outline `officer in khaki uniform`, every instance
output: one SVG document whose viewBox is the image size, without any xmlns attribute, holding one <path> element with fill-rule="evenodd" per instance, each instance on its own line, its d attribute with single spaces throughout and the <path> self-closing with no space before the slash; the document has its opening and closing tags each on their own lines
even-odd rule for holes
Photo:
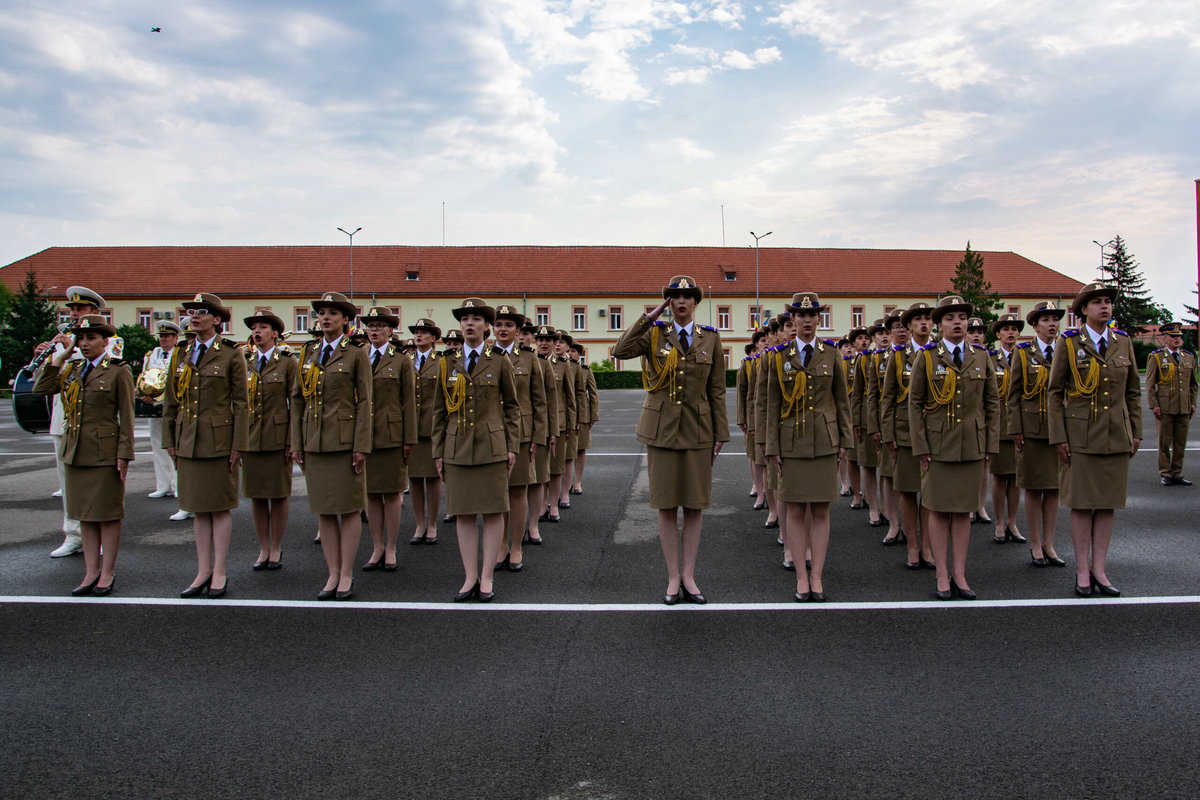
<svg viewBox="0 0 1200 800">
<path fill-rule="evenodd" d="M 537 357 L 538 374 L 542 382 L 546 403 L 544 411 L 544 425 L 539 427 L 535 422 L 534 478 L 528 489 L 528 512 L 526 541 L 533 545 L 542 545 L 539 523 L 548 519 L 547 491 L 551 476 L 551 456 L 557 445 L 561 429 L 558 385 L 549 354 L 554 332 L 549 326 L 526 325 L 522 330 L 522 336 L 532 346 Z M 543 437 L 539 440 L 537 436 L 540 430 Z"/>
<path fill-rule="evenodd" d="M 438 541 L 437 527 L 441 498 L 442 485 L 433 458 L 432 439 L 433 413 L 439 386 L 440 360 L 442 356 L 434 347 L 441 336 L 441 330 L 431 318 L 420 318 L 408 329 L 414 334 L 415 348 L 412 354 L 415 378 L 415 396 L 417 427 L 417 442 L 411 452 L 408 465 L 408 476 L 415 520 L 415 531 L 409 543 L 413 545 L 425 544 L 436 545 Z"/>
<path fill-rule="evenodd" d="M 882 517 L 886 517 L 888 528 L 882 543 L 888 546 L 899 541 L 900 529 L 899 497 L 894 488 L 895 454 L 891 448 L 883 445 L 881 429 L 881 395 L 888 364 L 892 350 L 891 344 L 895 335 L 907 340 L 907 331 L 902 321 L 904 311 L 897 309 L 883 318 L 880 323 L 881 333 L 887 337 L 887 341 L 877 348 L 871 362 L 873 367 L 866 403 L 867 434 L 877 446 L 879 453 L 878 461 L 879 493 L 882 504 Z M 876 340 L 883 338 L 877 334 Z"/>
<path fill-rule="evenodd" d="M 759 488 L 757 471 L 755 469 L 753 454 L 753 437 L 748 427 L 747 396 L 750 377 L 757 340 L 757 330 L 754 338 L 744 346 L 744 357 L 739 365 L 736 375 L 736 424 L 743 432 L 748 465 L 752 480 L 752 486 L 750 492 L 750 497 L 757 497 Z"/>
<path fill-rule="evenodd" d="M 556 357 L 561 361 L 564 371 L 564 391 L 573 396 L 575 410 L 574 421 L 563 438 L 565 445 L 563 473 L 560 485 L 557 505 L 559 509 L 570 509 L 570 492 L 574 475 L 575 463 L 579 447 L 581 429 L 590 414 L 586 392 L 586 382 L 579 365 L 571 353 L 576 343 L 570 335 L 560 330 L 556 348 Z"/>
<path fill-rule="evenodd" d="M 1182 328 L 1179 322 L 1169 322 L 1159 328 L 1164 346 L 1150 355 L 1146 375 L 1146 394 L 1149 406 L 1156 419 L 1159 446 L 1158 463 L 1161 484 L 1191 486 L 1192 482 L 1181 475 L 1190 420 L 1196 409 L 1198 372 L 1195 354 L 1182 348 Z"/>
<path fill-rule="evenodd" d="M 976 596 L 967 583 L 965 571 L 970 531 L 970 513 L 977 505 L 986 459 L 999 450 L 999 401 L 995 375 L 987 349 L 965 342 L 967 319 L 973 307 L 957 295 L 942 298 L 930 315 L 942 334 L 941 342 L 926 344 L 913 365 L 909 393 L 909 421 L 914 453 L 922 462 L 922 503 L 929 511 L 930 535 L 936 566 L 938 599 L 948 600 L 955 595 L 970 600 Z M 953 538 L 953 563 L 948 560 L 948 541 Z"/>
<path fill-rule="evenodd" d="M 570 437 L 576 426 L 578 411 L 574 386 L 566 360 L 557 355 L 556 351 L 562 334 L 549 326 L 542 326 L 536 335 L 540 355 L 544 352 L 549 365 L 558 413 L 557 427 L 558 431 L 556 444 L 552 448 L 549 467 L 550 478 L 546 500 L 547 506 L 539 521 L 557 523 L 560 519 L 559 510 L 562 506 L 563 482 L 570 479 L 565 477 L 567 456 L 570 445 Z"/>
<path fill-rule="evenodd" d="M 577 342 L 573 347 L 573 357 L 578 365 L 584 382 L 586 399 L 587 415 L 579 415 L 579 435 L 575 460 L 574 483 L 570 490 L 570 494 L 583 495 L 582 478 L 586 465 L 586 452 L 590 445 L 590 435 L 592 426 L 599 420 L 599 400 L 598 389 L 595 377 L 587 361 L 586 349 Z"/>
<path fill-rule="evenodd" d="M 408 484 L 407 466 L 412 449 L 417 444 L 417 418 L 413 360 L 403 353 L 392 337 L 400 319 L 385 307 L 372 307 L 362 319 L 367 329 L 368 343 L 365 348 L 372 372 L 372 446 L 366 460 L 367 510 L 373 552 L 363 567 L 363 571 L 396 571 L 396 550 L 402 511 L 402 493 Z"/>
<path fill-rule="evenodd" d="M 837 467 L 850 435 L 850 416 L 843 361 L 835 345 L 815 337 L 821 304 L 816 292 L 795 293 L 789 306 L 797 336 L 784 344 L 768 375 L 765 452 L 780 471 L 779 500 L 783 502 L 790 550 L 801 560 L 811 547 L 811 568 L 796 567 L 795 601 L 824 602 L 823 569 L 829 543 L 829 504 L 838 496 Z"/>
<path fill-rule="evenodd" d="M 133 460 L 134 388 L 130 368 L 106 353 L 109 338 L 117 331 L 99 315 L 82 315 L 68 331 L 76 338 L 44 363 L 35 376 L 33 391 L 40 395 L 58 395 L 63 408 L 64 430 L 58 455 L 64 467 L 64 495 L 68 517 L 79 522 L 85 563 L 84 579 L 71 595 L 111 594 L 120 535 L 128 463 Z M 77 349 L 82 357 L 72 359 Z"/>
<path fill-rule="evenodd" d="M 219 337 L 219 325 L 232 317 L 218 296 L 203 292 L 181 305 L 189 312 L 190 325 L 197 338 L 185 349 L 175 349 L 167 382 L 164 405 L 164 444 L 177 463 L 180 509 L 194 513 L 193 525 L 198 561 L 196 576 L 182 596 L 195 597 L 206 591 L 210 598 L 226 594 L 226 560 L 232 532 L 231 510 L 238 505 L 238 465 L 248 445 L 249 425 L 246 362 L 236 342 Z"/>
<path fill-rule="evenodd" d="M 705 603 L 694 577 L 702 524 L 702 510 L 710 504 L 713 462 L 729 437 L 725 398 L 725 366 L 720 337 L 715 329 L 694 323 L 695 308 L 704 295 L 692 277 L 678 274 L 662 289 L 663 302 L 623 333 L 612 351 L 615 359 L 643 358 L 643 386 L 647 392 L 637 429 L 637 438 L 646 445 L 651 507 L 658 509 L 658 529 L 669 577 L 665 603 L 678 603 L 681 589 L 690 602 Z M 656 319 L 670 305 L 673 319 L 669 324 Z M 682 536 L 677 526 L 677 508 L 684 507 Z"/>
<path fill-rule="evenodd" d="M 788 568 L 792 561 L 785 536 L 786 517 L 778 500 L 779 468 L 773 461 L 766 458 L 765 449 L 765 436 L 767 429 L 767 399 L 768 377 L 782 351 L 795 333 L 789 316 L 785 321 L 781 315 L 771 319 L 766 328 L 768 345 L 764 352 L 755 378 L 754 399 L 755 428 L 761 435 L 756 440 L 756 458 L 761 457 L 763 466 L 764 485 L 768 515 L 763 527 L 781 529 L 777 539 L 785 548 L 784 567 Z"/>
<path fill-rule="evenodd" d="M 252 500 L 254 522 L 259 544 L 259 551 L 253 570 L 277 570 L 281 568 L 282 539 L 286 529 L 292 485 L 292 461 L 288 448 L 290 432 L 291 397 L 295 389 L 298 372 L 296 360 L 279 340 L 285 329 L 282 319 L 269 312 L 244 318 L 244 322 L 251 330 L 252 347 L 245 354 L 247 368 L 249 423 L 248 444 L 243 456 L 243 495 Z"/>
<path fill-rule="evenodd" d="M 1112 596 L 1120 594 L 1106 577 L 1107 553 L 1113 530 L 1114 510 L 1125 506 L 1130 461 L 1141 445 L 1141 384 L 1133 348 L 1128 335 L 1110 325 L 1116 288 L 1094 281 L 1083 288 L 1072 302 L 1072 311 L 1085 325 L 1062 332 L 1049 375 L 1047 410 L 1050 444 L 1058 448 L 1062 465 L 1059 478 L 1061 502 L 1071 509 L 1071 530 L 1076 559 L 1076 594 L 1087 597 L 1096 592 Z"/>
<path fill-rule="evenodd" d="M 993 541 L 998 544 L 1009 542 L 1024 544 L 1029 540 L 1019 532 L 1017 523 L 1020 493 L 1016 478 L 1017 464 L 1015 444 L 1009 432 L 1009 397 L 1017 338 L 1024 329 L 1025 323 L 1017 314 L 1005 313 L 992 323 L 991 331 L 996 340 L 995 345 L 989 352 L 997 379 L 1000 402 L 1000 449 L 996 456 L 989 460 L 989 470 L 992 477 L 992 492 L 995 529 Z"/>
<path fill-rule="evenodd" d="M 878 527 L 882 525 L 878 504 L 878 485 L 876 471 L 879 466 L 879 444 L 871 434 L 871 424 L 872 408 L 877 409 L 877 400 L 874 396 L 878 382 L 877 378 L 881 366 L 884 362 L 883 355 L 875 346 L 876 335 L 884 330 L 882 320 L 876 320 L 866 331 L 870 343 L 857 357 L 852 379 L 851 416 L 858 464 L 860 468 L 860 485 L 868 510 L 869 526 Z"/>
</svg>

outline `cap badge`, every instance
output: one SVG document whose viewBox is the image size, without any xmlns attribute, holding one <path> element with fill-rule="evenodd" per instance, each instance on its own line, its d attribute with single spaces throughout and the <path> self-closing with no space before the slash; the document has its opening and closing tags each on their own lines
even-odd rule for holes
<svg viewBox="0 0 1200 800">
<path fill-rule="evenodd" d="M 203 302 L 203 298 L 201 293 L 197 293 L 194 298 L 192 302 Z"/>
<path fill-rule="evenodd" d="M 1044 308 L 1048 310 L 1056 310 L 1056 305 L 1053 301 L 1049 301 L 1045 304 Z"/>
<path fill-rule="evenodd" d="M 90 326 L 90 320 L 86 319 L 83 319 L 78 327 L 83 328 L 89 328 Z"/>
<path fill-rule="evenodd" d="M 473 300 L 468 299 L 464 302 L 463 307 L 474 307 L 474 304 L 475 305 Z"/>
<path fill-rule="evenodd" d="M 678 288 L 682 288 L 684 289 L 691 288 L 689 281 L 685 278 L 679 280 L 678 284 Z"/>
<path fill-rule="evenodd" d="M 801 302 L 800 307 L 803 308 L 811 308 L 812 304 L 811 299 L 807 297 L 804 297 Z"/>
</svg>

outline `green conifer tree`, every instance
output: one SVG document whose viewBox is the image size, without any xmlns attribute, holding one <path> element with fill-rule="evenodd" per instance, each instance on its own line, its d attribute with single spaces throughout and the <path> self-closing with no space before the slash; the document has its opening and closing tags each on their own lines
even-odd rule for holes
<svg viewBox="0 0 1200 800">
<path fill-rule="evenodd" d="M 979 317 L 988 329 L 988 341 L 992 339 L 990 331 L 991 325 L 999 316 L 997 312 L 1002 306 L 1000 295 L 992 290 L 992 285 L 985 277 L 983 255 L 972 250 L 969 240 L 963 257 L 957 265 L 952 283 L 953 293 L 957 294 L 974 307 L 974 316 Z"/>
<path fill-rule="evenodd" d="M 1118 289 L 1113 311 L 1113 318 L 1117 326 L 1131 335 L 1143 332 L 1147 326 L 1171 320 L 1169 311 L 1153 300 L 1148 291 L 1138 262 L 1127 249 L 1125 240 L 1117 234 L 1108 244 L 1104 261 L 1101 266 L 1102 280 Z"/>
<path fill-rule="evenodd" d="M 55 333 L 54 324 L 57 316 L 54 304 L 48 300 L 38 284 L 36 275 L 31 269 L 26 275 L 19 292 L 11 296 L 6 313 L 0 316 L 0 380 L 4 386 L 8 386 L 8 382 L 20 368 L 30 361 L 35 345 L 50 338 Z"/>
</svg>

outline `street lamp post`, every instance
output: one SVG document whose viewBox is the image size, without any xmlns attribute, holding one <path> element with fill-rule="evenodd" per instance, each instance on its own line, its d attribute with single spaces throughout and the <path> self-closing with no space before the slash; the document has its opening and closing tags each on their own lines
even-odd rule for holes
<svg viewBox="0 0 1200 800">
<path fill-rule="evenodd" d="M 352 302 L 354 298 L 354 284 L 353 261 L 353 238 L 355 234 L 362 230 L 361 226 L 355 228 L 354 231 L 348 231 L 338 225 L 337 229 L 349 237 L 349 298 Z"/>
<path fill-rule="evenodd" d="M 755 240 L 755 299 L 756 327 L 761 326 L 762 321 L 759 286 L 759 243 L 762 238 L 772 235 L 773 231 L 769 231 L 761 236 L 750 230 L 750 234 Z"/>
</svg>

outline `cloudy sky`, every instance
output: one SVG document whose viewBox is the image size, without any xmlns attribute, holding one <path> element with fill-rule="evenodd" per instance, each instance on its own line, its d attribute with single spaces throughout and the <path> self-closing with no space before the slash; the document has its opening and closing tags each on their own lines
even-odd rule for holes
<svg viewBox="0 0 1200 800">
<path fill-rule="evenodd" d="M 727 244 L 747 245 L 749 229 L 775 232 L 764 244 L 779 246 L 962 248 L 1012 250 L 1084 280 L 1094 276 L 1101 242 L 1120 232 L 1141 261 L 1155 295 L 1178 312 L 1196 279 L 1195 184 L 1200 168 L 1200 5 L 1193 0 L 1038 0 L 796 0 L 756 3 L 725 0 L 451 0 L 314 3 L 63 1 L 5 4 L 0 18 L 0 264 L 52 245 L 344 243 L 335 226 L 364 226 L 355 243 L 441 244 L 444 200 L 447 244 L 721 244 L 723 204 Z"/>
</svg>

